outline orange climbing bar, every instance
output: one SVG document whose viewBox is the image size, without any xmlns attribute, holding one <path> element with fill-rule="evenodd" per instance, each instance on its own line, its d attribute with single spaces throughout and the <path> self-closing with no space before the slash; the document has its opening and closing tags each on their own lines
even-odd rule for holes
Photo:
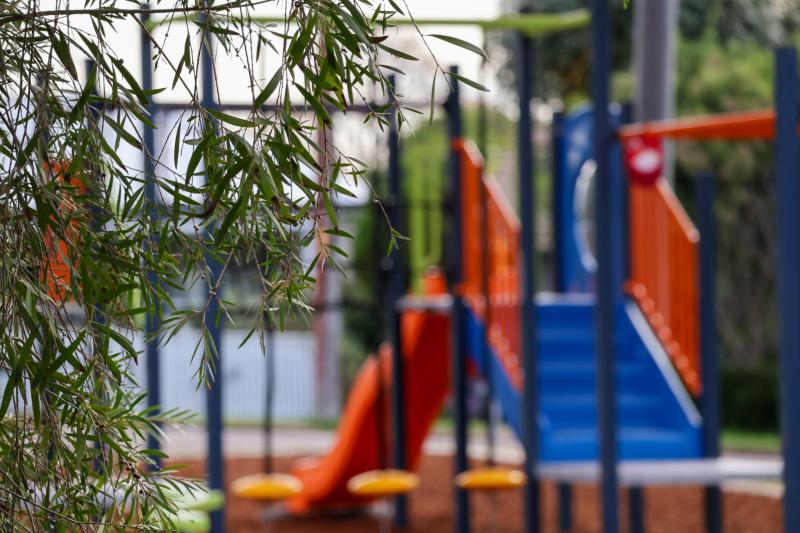
<svg viewBox="0 0 800 533">
<path fill-rule="evenodd" d="M 769 140 L 774 138 L 775 122 L 775 112 L 771 109 L 724 113 L 664 120 L 622 126 L 618 131 L 619 138 L 623 140 L 643 136 L 653 136 L 684 140 Z"/>
</svg>

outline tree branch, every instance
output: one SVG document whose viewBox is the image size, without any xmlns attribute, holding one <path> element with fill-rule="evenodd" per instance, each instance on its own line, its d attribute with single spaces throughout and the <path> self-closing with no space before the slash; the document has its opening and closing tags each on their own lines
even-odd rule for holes
<svg viewBox="0 0 800 533">
<path fill-rule="evenodd" d="M 242 1 L 234 1 L 223 4 L 210 6 L 197 6 L 162 8 L 127 8 L 107 7 L 79 9 L 60 9 L 37 11 L 30 11 L 26 13 L 14 13 L 0 16 L 0 25 L 15 22 L 45 17 L 53 17 L 83 15 L 98 17 L 119 15 L 124 16 L 167 14 L 208 13 L 213 12 L 228 11 L 242 6 Z M 249 7 L 270 2 L 274 0 L 261 0 L 254 2 L 248 2 Z"/>
</svg>

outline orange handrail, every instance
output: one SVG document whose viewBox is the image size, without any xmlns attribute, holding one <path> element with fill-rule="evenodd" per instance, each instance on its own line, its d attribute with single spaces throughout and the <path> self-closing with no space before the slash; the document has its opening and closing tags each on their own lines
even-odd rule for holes
<svg viewBox="0 0 800 533">
<path fill-rule="evenodd" d="M 698 255 L 699 234 L 666 180 L 661 179 L 653 185 L 643 185 L 632 182 L 630 186 L 630 278 L 625 287 L 636 301 L 668 354 L 689 391 L 696 396 L 702 391 L 699 354 L 699 300 Z"/>
<path fill-rule="evenodd" d="M 487 329 L 489 342 L 513 385 L 519 389 L 522 385 L 520 350 L 519 280 L 518 276 L 520 228 L 519 221 L 496 182 L 483 178 L 483 160 L 472 143 L 456 139 L 453 147 L 459 152 L 461 165 L 463 282 L 461 290 L 468 306 L 479 316 L 486 317 L 487 300 L 484 294 L 483 278 L 484 266 L 488 267 L 488 302 L 489 308 Z M 488 258 L 483 258 L 484 251 L 488 252 Z M 482 243 L 484 234 L 488 239 Z M 485 209 L 481 206 L 485 200 Z"/>
<path fill-rule="evenodd" d="M 743 111 L 670 119 L 622 126 L 619 130 L 618 134 L 621 140 L 644 136 L 664 137 L 673 139 L 696 140 L 743 140 L 770 139 L 774 138 L 775 126 L 775 115 L 773 110 L 768 109 Z"/>
</svg>

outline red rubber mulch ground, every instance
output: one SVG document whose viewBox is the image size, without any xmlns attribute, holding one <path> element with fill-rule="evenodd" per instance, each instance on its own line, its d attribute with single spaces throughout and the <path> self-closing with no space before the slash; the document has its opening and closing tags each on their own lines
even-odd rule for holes
<svg viewBox="0 0 800 533">
<path fill-rule="evenodd" d="M 452 463 L 448 457 L 425 457 L 420 465 L 421 486 L 411 497 L 411 527 L 407 531 L 415 533 L 451 532 L 453 527 Z M 329 517 L 300 518 L 288 517 L 269 522 L 268 527 L 263 519 L 265 509 L 262 505 L 229 497 L 226 518 L 229 531 L 237 533 L 251 533 L 268 531 L 272 533 L 328 532 L 339 533 L 377 532 L 378 525 L 374 518 L 367 516 L 333 518 Z M 646 514 L 646 525 L 648 533 L 703 532 L 703 492 L 700 487 L 645 488 Z M 780 500 L 767 497 L 734 493 L 724 493 L 724 519 L 726 533 L 778 533 L 782 531 L 782 513 Z M 494 495 L 477 494 L 472 497 L 474 531 L 517 532 L 522 530 L 522 504 L 520 491 Z M 594 486 L 576 486 L 574 492 L 574 526 L 572 531 L 576 533 L 594 533 L 600 531 L 598 492 Z M 551 483 L 542 486 L 543 522 L 545 532 L 556 532 L 556 489 Z M 238 459 L 227 461 L 226 474 L 228 482 L 247 474 L 259 472 L 262 465 L 261 459 Z M 204 464 L 194 462 L 186 472 L 189 475 L 203 475 Z M 276 460 L 276 469 L 283 472 L 291 467 L 292 460 Z M 627 505 L 623 494 L 620 512 L 624 522 Z"/>
</svg>

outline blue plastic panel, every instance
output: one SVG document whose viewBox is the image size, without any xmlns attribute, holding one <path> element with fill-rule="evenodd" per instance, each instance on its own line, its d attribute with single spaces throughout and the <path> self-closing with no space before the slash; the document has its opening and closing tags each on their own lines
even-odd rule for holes
<svg viewBox="0 0 800 533">
<path fill-rule="evenodd" d="M 583 234 L 586 229 L 582 225 L 577 214 L 584 196 L 578 192 L 587 187 L 592 163 L 592 120 L 591 107 L 584 106 L 569 114 L 559 116 L 554 126 L 553 153 L 554 185 L 555 247 L 557 271 L 556 276 L 556 291 L 564 293 L 594 292 L 594 280 L 595 260 Z M 627 207 L 626 187 L 620 149 L 615 146 L 611 159 L 611 178 L 614 192 L 612 218 L 609 223 L 613 225 L 615 238 L 613 243 L 614 275 L 620 289 L 625 276 L 627 259 L 625 222 Z M 622 115 L 620 106 L 615 105 L 610 110 L 613 126 L 620 123 Z"/>
<path fill-rule="evenodd" d="M 539 401 L 540 461 L 592 460 L 597 458 L 597 434 L 593 315 L 594 304 L 592 295 L 547 296 L 548 303 L 540 302 L 537 307 L 539 326 Z M 619 359 L 617 363 L 617 401 L 620 426 L 620 458 L 625 459 L 671 459 L 701 457 L 702 453 L 700 420 L 663 353 L 645 323 L 634 304 L 624 301 L 617 306 L 615 321 L 617 328 L 615 339 Z M 520 396 L 493 353 L 491 373 L 495 394 L 503 410 L 505 420 L 519 436 L 521 427 Z M 478 356 L 483 338 L 483 326 L 470 311 L 467 322 L 469 353 L 480 370 L 484 372 Z"/>
</svg>

